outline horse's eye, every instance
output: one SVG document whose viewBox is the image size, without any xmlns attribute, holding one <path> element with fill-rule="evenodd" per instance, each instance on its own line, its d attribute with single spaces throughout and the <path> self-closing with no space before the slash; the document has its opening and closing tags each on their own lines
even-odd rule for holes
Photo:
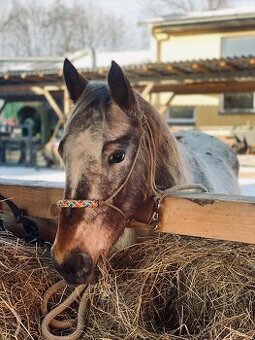
<svg viewBox="0 0 255 340">
<path fill-rule="evenodd" d="M 116 152 L 109 157 L 109 164 L 118 163 L 122 162 L 123 161 L 125 157 L 125 153 L 121 151 L 117 151 L 119 152 Z"/>
</svg>

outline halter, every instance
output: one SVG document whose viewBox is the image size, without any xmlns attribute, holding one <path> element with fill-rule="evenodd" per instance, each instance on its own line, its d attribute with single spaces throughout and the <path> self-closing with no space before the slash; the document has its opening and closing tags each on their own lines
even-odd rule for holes
<svg viewBox="0 0 255 340">
<path fill-rule="evenodd" d="M 143 115 L 141 119 L 142 133 L 140 137 L 138 145 L 134 159 L 130 169 L 126 178 L 114 192 L 105 200 L 89 199 L 82 200 L 64 199 L 57 201 L 57 206 L 60 208 L 93 208 L 95 209 L 101 206 L 105 205 L 111 208 L 121 214 L 125 221 L 127 226 L 147 226 L 151 230 L 157 230 L 159 223 L 159 211 L 162 200 L 168 195 L 172 194 L 179 191 L 190 190 L 198 190 L 202 192 L 208 192 L 205 186 L 199 184 L 195 184 L 179 185 L 163 190 L 158 189 L 155 182 L 156 164 L 156 148 L 151 128 L 146 117 Z M 152 212 L 149 219 L 147 223 L 139 222 L 134 219 L 128 220 L 122 210 L 117 207 L 109 202 L 123 189 L 129 180 L 132 174 L 138 158 L 141 148 L 142 144 L 144 140 L 145 132 L 147 132 L 148 142 L 148 146 L 150 161 L 149 183 L 153 193 L 152 197 L 154 201 Z"/>
<path fill-rule="evenodd" d="M 64 199 L 57 201 L 57 204 L 58 208 L 97 208 L 101 206 L 105 205 L 113 209 L 122 215 L 123 218 L 127 221 L 128 221 L 123 212 L 123 211 L 114 205 L 109 202 L 125 187 L 125 186 L 129 180 L 132 174 L 138 158 L 144 138 L 145 131 L 144 129 L 144 125 L 148 126 L 148 124 L 147 120 L 145 116 L 142 116 L 141 121 L 142 129 L 142 133 L 140 137 L 138 145 L 135 156 L 134 157 L 133 162 L 126 178 L 114 192 L 109 197 L 104 200 L 88 199 L 82 200 Z"/>
</svg>

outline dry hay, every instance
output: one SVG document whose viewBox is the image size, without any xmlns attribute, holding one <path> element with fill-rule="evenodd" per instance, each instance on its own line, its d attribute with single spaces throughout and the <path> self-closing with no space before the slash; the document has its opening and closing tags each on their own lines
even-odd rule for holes
<svg viewBox="0 0 255 340">
<path fill-rule="evenodd" d="M 54 271 L 45 264 L 49 257 L 49 252 L 34 246 L 30 246 L 8 233 L 0 232 L 0 247 L 1 251 L 0 258 L 0 340 L 15 339 L 19 340 L 34 339 L 38 339 L 38 330 L 40 326 L 40 316 L 39 311 L 42 295 L 45 289 L 58 279 Z"/>
<path fill-rule="evenodd" d="M 111 262 L 110 275 L 104 275 L 97 288 L 100 292 L 95 300 L 89 316 L 89 325 L 88 334 L 115 339 L 198 339 L 202 340 L 215 339 L 255 339 L 255 246 L 187 237 L 176 237 L 168 235 L 161 235 L 143 245 L 136 245 L 115 255 Z"/>
<path fill-rule="evenodd" d="M 254 339 L 255 332 L 255 246 L 186 237 L 176 237 L 168 235 L 159 235 L 143 244 L 135 245 L 114 255 L 109 263 L 100 267 L 100 279 L 93 289 L 88 306 L 87 327 L 83 339 L 197 339 L 201 340 L 220 339 Z M 5 240 L 0 242 L 8 244 L 2 248 L 3 259 L 0 263 L 0 276 L 4 275 L 0 306 L 0 327 L 5 331 L 3 339 L 11 339 L 10 334 L 15 331 L 15 319 L 12 311 L 16 311 L 27 329 L 35 339 L 40 339 L 38 327 L 39 319 L 38 306 L 43 289 L 57 279 L 52 270 L 43 267 L 36 251 L 12 242 L 13 249 L 9 248 L 11 243 Z M 25 334 L 18 339 L 26 339 Z M 12 323 L 8 321 L 12 317 Z"/>
</svg>

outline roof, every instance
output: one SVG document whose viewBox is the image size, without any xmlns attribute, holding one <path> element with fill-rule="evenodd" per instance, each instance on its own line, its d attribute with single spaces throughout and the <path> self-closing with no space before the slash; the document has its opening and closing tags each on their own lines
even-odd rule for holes
<svg viewBox="0 0 255 340">
<path fill-rule="evenodd" d="M 50 70 L 62 70 L 63 65 L 63 61 L 65 56 L 59 57 L 0 57 L 0 73 L 9 74 L 15 74 L 20 72 L 24 74 L 28 72 L 46 72 Z M 96 67 L 108 67 L 113 59 L 117 62 L 122 65 L 126 65 L 138 63 L 146 63 L 151 61 L 151 55 L 152 55 L 150 50 L 140 50 L 136 51 L 122 51 L 100 52 L 96 53 Z M 83 50 L 70 54 L 66 55 L 71 62 L 78 68 L 91 68 L 93 64 L 92 56 L 90 50 Z"/>
<path fill-rule="evenodd" d="M 208 59 L 192 60 L 169 62 L 151 63 L 153 62 L 126 64 L 120 63 L 120 64 L 129 78 L 132 80 L 138 79 L 147 81 L 153 78 L 168 79 L 176 78 L 177 74 L 179 79 L 183 77 L 187 78 L 200 75 L 207 75 L 211 76 L 215 74 L 221 75 L 229 72 L 233 74 L 236 72 L 250 72 L 255 70 L 255 56 L 249 56 L 233 57 Z M 25 70 L 11 70 L 7 72 L 0 72 L 0 85 L 4 85 L 4 83 L 29 83 L 31 78 L 32 83 L 37 77 L 38 80 L 49 77 L 55 78 L 62 77 L 62 60 L 61 64 L 61 68 L 56 65 L 52 65 L 54 68 Z M 79 63 L 74 63 L 79 71 L 89 78 L 92 79 L 105 79 L 110 67 L 110 59 L 105 62 L 106 66 L 98 67 L 94 70 L 90 67 L 84 67 Z M 118 58 L 114 59 L 119 62 Z"/>
<path fill-rule="evenodd" d="M 245 21 L 247 24 L 255 26 L 254 20 L 255 18 L 255 7 L 238 7 L 236 8 L 229 8 L 210 11 L 202 11 L 183 13 L 174 13 L 156 18 L 147 20 L 140 23 L 143 25 L 147 25 L 161 27 L 166 27 L 164 26 L 173 27 L 176 31 L 180 27 L 192 25 L 193 26 L 209 25 L 210 24 L 218 25 L 220 22 L 226 26 L 228 25 L 243 26 Z"/>
<path fill-rule="evenodd" d="M 176 93 L 214 93 L 235 91 L 239 85 L 239 91 L 255 91 L 255 56 L 245 56 L 241 57 L 214 59 L 186 61 L 166 63 L 145 63 L 122 66 L 125 72 L 132 83 L 138 88 L 149 82 L 154 82 L 153 88 L 153 92 L 168 91 L 175 90 Z M 56 69 L 46 70 L 48 71 L 37 70 L 22 72 L 17 71 L 6 74 L 0 73 L 1 98 L 11 93 L 15 94 L 22 89 L 27 91 L 32 86 L 55 85 L 63 85 L 62 70 Z M 86 77 L 90 79 L 99 80 L 106 79 L 110 64 L 106 67 L 101 67 L 94 70 L 90 68 L 79 68 L 80 72 Z M 201 87 L 201 83 L 211 84 L 224 84 L 216 89 L 214 85 L 208 90 L 208 86 Z M 199 85 L 199 91 L 195 88 Z"/>
</svg>

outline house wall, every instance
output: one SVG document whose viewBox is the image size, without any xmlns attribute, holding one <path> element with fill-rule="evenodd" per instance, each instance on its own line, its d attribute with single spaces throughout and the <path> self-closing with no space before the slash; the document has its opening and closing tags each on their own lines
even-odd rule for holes
<svg viewBox="0 0 255 340">
<path fill-rule="evenodd" d="M 160 52 L 161 61 L 164 62 L 180 61 L 185 60 L 221 58 L 221 39 L 225 37 L 250 36 L 255 36 L 255 30 L 250 31 L 236 32 L 228 32 L 210 33 L 192 34 L 186 35 L 179 34 L 173 35 L 169 35 L 167 39 L 161 41 Z M 154 50 L 154 55 L 158 54 L 156 53 L 157 45 L 153 44 L 152 46 Z M 155 33 L 155 37 L 157 38 L 157 33 Z"/>
<path fill-rule="evenodd" d="M 218 58 L 220 53 L 220 40 L 218 34 L 206 34 L 201 35 L 179 36 L 170 36 L 169 40 L 161 42 L 161 61 L 166 62 L 179 61 L 186 60 L 207 59 Z"/>
<path fill-rule="evenodd" d="M 250 31 L 234 32 L 205 33 L 184 35 L 180 34 L 166 36 L 157 44 L 153 44 L 155 59 L 157 55 L 161 62 L 171 62 L 176 61 L 191 60 L 220 58 L 222 55 L 222 38 L 225 37 L 248 36 L 252 35 L 255 36 L 255 30 Z M 170 105 L 177 106 L 191 106 L 196 108 L 196 126 L 198 127 L 202 126 L 231 125 L 249 124 L 255 126 L 255 114 L 229 114 L 224 114 L 220 113 L 221 99 L 221 95 L 189 95 L 185 96 L 176 96 Z M 166 102 L 166 94 L 160 94 L 155 101 L 155 103 L 162 105 Z M 154 32 L 155 38 L 158 34 Z"/>
<path fill-rule="evenodd" d="M 225 114 L 220 112 L 221 102 L 221 95 L 216 94 L 212 95 L 181 95 L 175 96 L 171 103 L 171 106 L 178 107 L 193 107 L 195 111 L 196 126 L 197 128 L 205 126 L 229 126 L 246 125 L 250 125 L 255 126 L 255 114 Z M 166 103 L 169 97 L 169 93 L 160 93 L 160 106 L 157 102 L 157 95 L 151 96 L 151 101 L 153 105 L 159 108 L 162 104 Z"/>
<path fill-rule="evenodd" d="M 223 114 L 219 113 L 221 107 L 217 106 L 197 106 L 196 109 L 196 127 L 211 126 L 230 126 L 247 125 L 251 125 L 255 126 L 255 114 Z"/>
</svg>

